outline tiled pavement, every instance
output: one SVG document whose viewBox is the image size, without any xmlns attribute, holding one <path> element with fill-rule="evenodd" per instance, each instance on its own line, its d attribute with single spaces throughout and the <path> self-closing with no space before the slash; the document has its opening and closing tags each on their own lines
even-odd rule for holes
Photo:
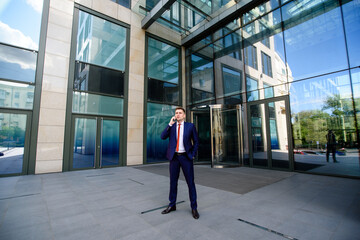
<svg viewBox="0 0 360 240">
<path fill-rule="evenodd" d="M 177 211 L 164 215 L 160 213 L 168 203 L 169 178 L 167 176 L 167 164 L 156 164 L 133 167 L 124 167 L 38 175 L 0 178 L 0 239 L 37 239 L 87 239 L 152 239 L 156 240 L 169 239 L 295 239 L 352 239 L 360 239 L 360 180 L 251 168 L 213 169 L 208 166 L 195 166 L 195 179 L 198 195 L 199 220 L 192 219 L 186 183 L 179 180 L 178 202 Z"/>
</svg>

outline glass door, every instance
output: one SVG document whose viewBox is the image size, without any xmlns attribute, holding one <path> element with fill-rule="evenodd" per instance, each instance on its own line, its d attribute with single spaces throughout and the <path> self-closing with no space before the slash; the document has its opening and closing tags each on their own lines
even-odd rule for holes
<svg viewBox="0 0 360 240">
<path fill-rule="evenodd" d="M 73 135 L 72 142 L 73 149 L 71 165 L 72 170 L 78 169 L 99 168 L 111 166 L 119 166 L 121 163 L 121 155 L 120 144 L 121 134 L 120 130 L 121 123 L 121 119 L 116 119 L 97 117 L 91 117 L 73 116 Z"/>
<path fill-rule="evenodd" d="M 23 111 L 12 111 L 2 110 L 0 113 L 0 176 L 27 174 L 28 168 L 28 149 L 30 134 L 30 125 L 31 114 L 27 112 Z"/>
<path fill-rule="evenodd" d="M 250 156 L 252 160 L 252 165 L 257 166 L 268 166 L 268 158 L 267 129 L 265 115 L 265 104 L 256 104 L 252 105 L 249 105 L 250 114 L 250 121 L 248 121 L 250 124 L 250 138 L 249 136 L 250 144 L 250 149 L 252 150 Z"/>
<path fill-rule="evenodd" d="M 197 109 L 192 111 L 191 113 L 192 117 L 192 121 L 194 124 L 198 132 L 199 142 L 199 146 L 197 154 L 194 160 L 194 163 L 203 164 L 211 164 L 212 157 L 211 152 L 211 130 L 210 113 L 210 109 L 207 105 L 206 107 Z"/>
<path fill-rule="evenodd" d="M 240 166 L 241 155 L 240 126 L 240 112 L 238 106 L 210 105 L 211 121 L 211 133 L 212 163 L 212 167 L 223 167 Z"/>
<path fill-rule="evenodd" d="M 290 124 L 289 109 L 289 102 L 287 97 L 279 97 L 279 98 L 260 101 L 249 103 L 248 111 L 249 119 L 248 118 L 249 126 L 249 135 L 250 157 L 250 166 L 254 166 L 281 169 L 293 169 L 292 162 L 293 155 L 288 153 L 292 151 Z"/>
</svg>

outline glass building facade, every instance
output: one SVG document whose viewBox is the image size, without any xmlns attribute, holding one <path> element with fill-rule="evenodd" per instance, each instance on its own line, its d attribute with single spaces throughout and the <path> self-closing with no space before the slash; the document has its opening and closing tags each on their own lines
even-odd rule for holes
<svg viewBox="0 0 360 240">
<path fill-rule="evenodd" d="M 196 164 L 208 164 L 214 167 L 243 166 L 351 177 L 360 177 L 359 133 L 360 99 L 360 0 L 306 0 L 222 1 L 179 0 L 168 6 L 166 1 L 150 0 L 129 1 L 125 0 L 84 1 L 74 0 L 63 2 L 46 0 L 34 2 L 22 0 L 0 3 L 0 176 L 43 173 L 166 162 L 167 141 L 161 140 L 160 136 L 178 106 L 186 107 L 186 120 L 196 125 L 200 141 L 199 151 L 194 160 Z M 335 140 L 329 141 L 329 129 L 335 134 Z"/>
<path fill-rule="evenodd" d="M 240 159 L 245 165 L 320 173 L 359 176 L 359 136 L 358 121 L 359 115 L 358 78 L 360 27 L 360 1 L 335 1 L 267 1 L 244 13 L 227 25 L 213 32 L 205 38 L 189 47 L 186 52 L 186 60 L 188 68 L 187 91 L 189 95 L 187 107 L 191 109 L 203 104 L 239 104 L 249 116 L 242 119 L 243 123 L 242 131 L 244 144 L 243 153 Z M 336 165 L 331 158 L 327 161 L 326 152 L 329 144 L 326 137 L 329 129 L 336 135 Z"/>
</svg>

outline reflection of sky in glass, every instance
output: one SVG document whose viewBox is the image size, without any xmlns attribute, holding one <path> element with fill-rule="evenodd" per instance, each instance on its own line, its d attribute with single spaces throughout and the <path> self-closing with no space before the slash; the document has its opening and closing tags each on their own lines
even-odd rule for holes
<svg viewBox="0 0 360 240">
<path fill-rule="evenodd" d="M 170 45 L 148 37 L 148 77 L 154 78 L 160 80 L 166 81 L 177 84 L 178 82 L 178 68 L 179 50 L 176 48 Z"/>
<path fill-rule="evenodd" d="M 0 42 L 6 43 L 18 46 L 35 50 L 38 50 L 42 8 L 43 0 L 18 0 L 14 1 L 8 0 L 0 0 Z"/>
<path fill-rule="evenodd" d="M 344 22 L 347 40 L 348 50 L 349 53 L 350 67 L 359 66 L 360 64 L 360 43 L 359 45 L 360 39 L 360 1 L 358 0 L 356 1 L 351 1 L 343 5 Z"/>
<path fill-rule="evenodd" d="M 291 21 L 285 24 L 285 28 L 289 28 L 284 32 L 285 36 L 285 44 L 287 55 L 287 61 L 292 73 L 293 79 L 300 79 L 338 70 L 345 69 L 347 66 L 346 52 L 343 31 L 340 8 L 331 9 L 336 6 L 336 3 L 332 6 L 325 8 L 321 8 L 306 15 L 312 19 L 291 27 L 297 19 L 289 12 L 297 10 L 301 11 L 294 6 L 296 2 L 285 5 L 283 8 L 284 20 L 285 20 L 291 17 Z"/>
<path fill-rule="evenodd" d="M 326 99 L 331 97 L 335 97 L 335 95 L 340 95 L 340 99 L 346 99 L 351 97 L 351 92 L 349 76 L 348 71 L 342 72 L 324 76 L 302 81 L 296 82 L 291 84 L 290 89 L 290 101 L 291 105 L 292 113 L 297 113 L 302 111 L 315 110 L 321 110 Z"/>
<path fill-rule="evenodd" d="M 35 73 L 37 54 L 31 51 L 28 51 L 12 47 L 9 47 L 5 45 L 0 45 L 0 78 L 5 79 L 17 80 L 21 81 L 30 82 L 35 82 Z"/>
<path fill-rule="evenodd" d="M 101 66 L 109 67 L 123 71 L 125 70 L 125 60 L 126 38 L 127 33 L 126 28 L 110 22 L 98 17 L 89 14 L 85 12 L 80 11 L 79 16 L 79 20 L 77 40 L 77 53 L 76 60 L 95 64 Z"/>
</svg>

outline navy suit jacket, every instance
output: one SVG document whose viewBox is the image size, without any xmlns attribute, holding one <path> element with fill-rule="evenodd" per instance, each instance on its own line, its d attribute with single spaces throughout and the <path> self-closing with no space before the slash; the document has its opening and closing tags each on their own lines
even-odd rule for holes
<svg viewBox="0 0 360 240">
<path fill-rule="evenodd" d="M 192 160 L 196 153 L 198 149 L 199 142 L 198 139 L 198 135 L 195 127 L 194 124 L 188 122 L 184 122 L 183 142 L 185 150 L 186 150 L 187 157 L 191 160 Z M 176 128 L 177 124 L 173 124 L 170 128 L 169 124 L 164 130 L 161 135 L 162 140 L 169 138 L 169 142 L 167 150 L 166 156 L 168 160 L 172 160 L 174 156 L 176 148 L 177 141 L 176 134 Z"/>
</svg>

